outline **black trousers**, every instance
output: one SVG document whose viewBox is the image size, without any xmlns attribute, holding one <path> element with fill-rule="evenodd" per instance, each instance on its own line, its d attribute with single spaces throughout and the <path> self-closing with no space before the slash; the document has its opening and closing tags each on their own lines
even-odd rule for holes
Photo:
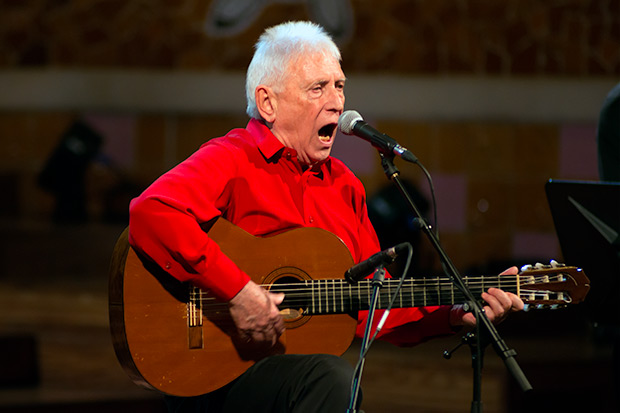
<svg viewBox="0 0 620 413">
<path fill-rule="evenodd" d="M 336 356 L 320 354 L 318 355 L 278 355 L 261 360 L 250 368 L 236 380 L 222 388 L 206 395 L 186 398 L 171 396 L 166 396 L 166 403 L 170 413 L 218 413 L 265 412 L 342 413 L 346 412 L 350 402 L 351 381 L 354 369 L 348 362 Z"/>
</svg>

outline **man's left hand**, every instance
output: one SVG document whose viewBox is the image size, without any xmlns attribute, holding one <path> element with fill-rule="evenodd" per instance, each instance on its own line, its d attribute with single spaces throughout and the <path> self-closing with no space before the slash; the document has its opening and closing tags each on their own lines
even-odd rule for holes
<svg viewBox="0 0 620 413">
<path fill-rule="evenodd" d="M 516 295 L 497 288 L 491 288 L 486 292 L 482 292 L 482 298 L 485 302 L 484 311 L 488 319 L 495 324 L 504 320 L 510 313 L 523 310 L 524 304 L 522 300 Z M 450 324 L 454 327 L 462 326 L 471 327 L 475 326 L 476 322 L 475 315 L 464 310 L 462 305 L 454 305 L 450 314 Z M 510 267 L 499 275 L 514 275 L 518 274 L 518 267 Z"/>
</svg>

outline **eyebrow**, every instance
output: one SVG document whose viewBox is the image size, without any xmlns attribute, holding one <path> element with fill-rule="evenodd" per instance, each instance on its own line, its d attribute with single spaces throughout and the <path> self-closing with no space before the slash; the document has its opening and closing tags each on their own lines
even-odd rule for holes
<svg viewBox="0 0 620 413">
<path fill-rule="evenodd" d="M 332 80 L 322 79 L 324 80 L 319 80 L 312 82 L 308 85 L 308 88 L 311 88 L 316 85 L 324 86 L 328 84 Z M 335 82 L 335 84 L 342 83 L 346 83 L 346 77 L 344 78 L 336 79 Z"/>
</svg>

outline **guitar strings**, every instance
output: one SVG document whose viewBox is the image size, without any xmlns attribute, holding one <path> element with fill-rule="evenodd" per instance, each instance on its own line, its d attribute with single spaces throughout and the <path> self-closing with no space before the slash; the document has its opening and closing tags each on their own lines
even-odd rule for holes
<svg viewBox="0 0 620 413">
<path fill-rule="evenodd" d="M 310 298 L 318 296 L 317 301 L 344 301 L 348 303 L 353 299 L 365 298 L 371 289 L 370 280 L 363 280 L 356 285 L 352 285 L 342 279 L 328 279 L 326 280 L 308 280 L 311 286 L 303 281 L 291 283 L 262 285 L 272 292 L 282 292 L 286 294 L 286 303 L 291 306 L 307 304 Z M 453 300 L 447 300 L 446 297 L 462 298 L 462 293 L 453 287 L 452 282 L 447 278 L 435 278 L 433 279 L 411 279 L 405 281 L 400 294 L 409 303 L 410 296 L 421 295 L 431 296 L 440 302 L 456 303 L 461 301 Z M 488 277 L 464 277 L 467 286 L 474 289 L 481 287 L 496 287 L 508 290 L 513 287 L 515 293 L 517 287 L 550 282 L 550 276 L 502 276 L 493 281 Z M 193 299 L 199 299 L 203 307 L 227 307 L 227 304 L 218 300 L 207 291 L 200 290 L 192 293 Z M 542 299 L 550 295 L 557 294 L 561 295 L 561 292 L 540 290 L 527 290 L 522 293 L 527 294 L 531 300 Z M 380 294 L 381 299 L 390 295 L 390 288 L 384 287 Z M 396 284 L 399 280 L 391 279 L 385 281 L 389 284 Z M 423 302 L 424 299 L 414 299 L 413 302 Z M 423 306 L 422 303 L 415 306 Z"/>
<path fill-rule="evenodd" d="M 357 285 L 351 285 L 340 279 L 310 280 L 312 284 L 318 284 L 316 288 L 316 293 L 319 293 L 318 289 L 337 291 L 343 291 L 347 290 L 351 291 L 362 290 L 370 288 L 370 281 L 362 281 Z M 312 287 L 302 281 L 291 283 L 261 285 L 272 292 L 282 292 L 290 295 L 296 292 L 305 295 L 312 294 Z M 438 281 L 429 281 L 416 279 L 408 282 L 403 288 L 418 292 L 433 291 L 433 287 L 447 287 L 452 288 L 452 283 L 446 279 L 441 279 Z M 488 282 L 467 282 L 468 287 L 481 287 L 486 284 L 490 288 L 496 285 L 507 289 L 511 287 L 515 289 L 517 285 L 525 286 L 542 282 L 549 282 L 543 277 L 539 277 L 540 279 L 534 279 L 519 283 L 513 281 L 509 281 L 496 284 Z M 200 294 L 207 296 L 210 294 L 206 291 L 200 289 Z M 389 280 L 393 283 L 397 280 Z M 444 289 L 441 292 L 449 292 Z"/>
</svg>

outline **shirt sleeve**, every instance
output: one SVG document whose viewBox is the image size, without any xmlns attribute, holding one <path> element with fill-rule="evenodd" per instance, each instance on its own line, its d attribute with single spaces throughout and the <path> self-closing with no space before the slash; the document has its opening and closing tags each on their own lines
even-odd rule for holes
<svg viewBox="0 0 620 413">
<path fill-rule="evenodd" d="M 412 346 L 436 337 L 455 334 L 449 322 L 451 306 L 430 306 L 428 307 L 403 308 L 392 309 L 389 314 L 382 328 L 376 338 L 400 346 Z M 357 206 L 359 213 L 360 226 L 359 243 L 361 253 L 357 261 L 362 261 L 381 249 L 376 233 L 368 216 L 364 194 L 362 198 Z M 360 311 L 358 315 L 358 324 L 355 336 L 362 337 L 365 331 L 368 317 L 368 311 Z M 371 336 L 375 332 L 377 324 L 383 316 L 384 310 L 377 310 L 374 316 Z"/>
<path fill-rule="evenodd" d="M 217 298 L 227 301 L 236 295 L 249 280 L 249 276 L 239 269 L 220 249 L 203 229 L 203 225 L 222 215 L 223 207 L 226 203 L 228 182 L 237 172 L 233 153 L 221 144 L 205 145 L 189 158 L 163 175 L 146 189 L 141 195 L 133 200 L 130 205 L 129 242 L 137 250 L 147 256 L 173 276 L 181 281 L 188 281 L 201 288 L 210 290 Z"/>
</svg>

